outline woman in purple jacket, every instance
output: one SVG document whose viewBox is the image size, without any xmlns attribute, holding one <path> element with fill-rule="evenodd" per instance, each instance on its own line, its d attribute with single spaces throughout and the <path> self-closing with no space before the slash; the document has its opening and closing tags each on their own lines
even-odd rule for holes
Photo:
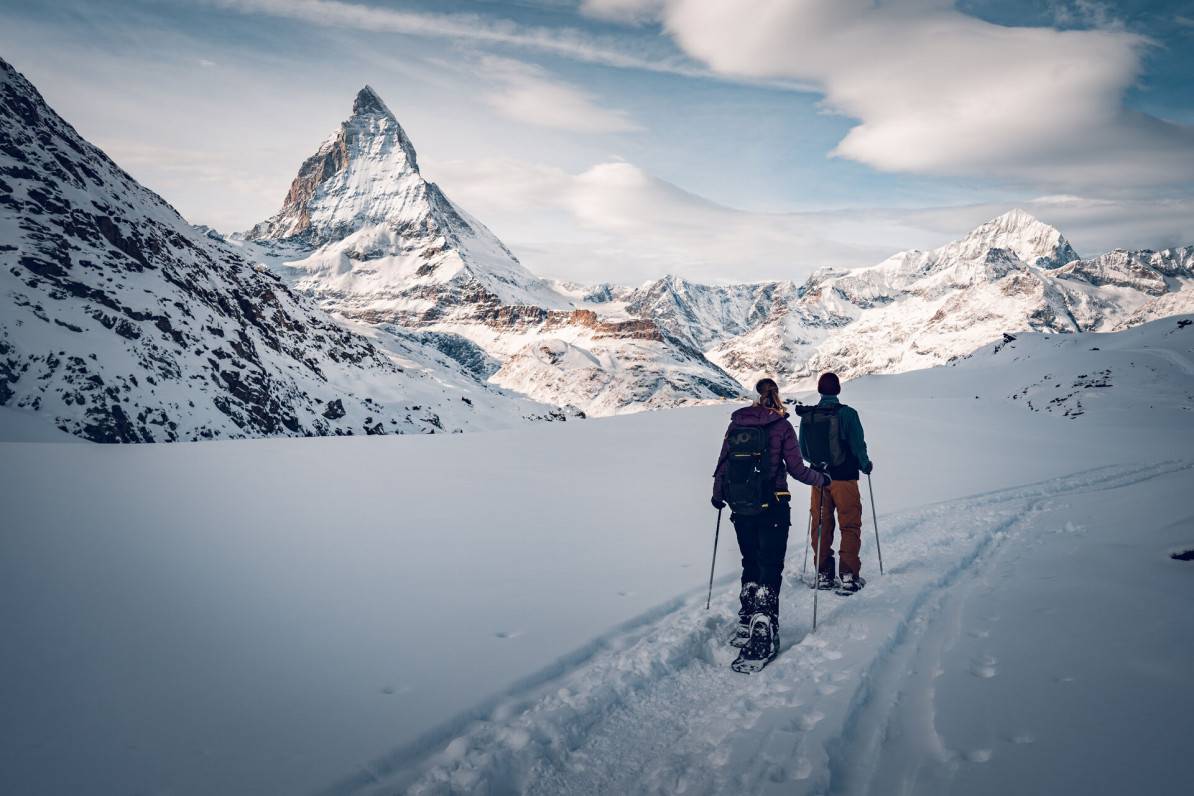
<svg viewBox="0 0 1194 796">
<path fill-rule="evenodd" d="M 744 427 L 764 427 L 767 432 L 767 460 L 775 498 L 762 513 L 749 516 L 731 515 L 742 557 L 739 627 L 731 644 L 742 647 L 750 636 L 749 625 L 752 615 L 761 612 L 770 615 L 773 628 L 778 628 L 779 593 L 789 531 L 791 498 L 786 477 L 788 473 L 799 482 L 815 487 L 827 486 L 830 477 L 804 465 L 796 432 L 780 397 L 777 384 L 771 378 L 764 378 L 755 385 L 759 396 L 753 405 L 738 410 L 733 413 L 715 470 L 712 503 L 719 510 L 725 507 L 724 481 L 726 475 L 731 431 Z"/>
</svg>

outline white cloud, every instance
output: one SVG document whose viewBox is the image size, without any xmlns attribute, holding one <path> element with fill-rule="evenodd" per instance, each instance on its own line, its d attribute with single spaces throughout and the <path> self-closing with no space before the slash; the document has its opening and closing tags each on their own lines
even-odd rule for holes
<svg viewBox="0 0 1194 796">
<path fill-rule="evenodd" d="M 662 24 L 686 52 L 724 74 L 758 78 L 784 78 L 815 83 L 825 95 L 826 108 L 859 120 L 832 153 L 887 171 L 1007 178 L 1039 185 L 1101 187 L 1176 184 L 1194 179 L 1194 130 L 1125 109 L 1123 96 L 1140 74 L 1142 52 L 1151 44 L 1143 37 L 1118 29 L 1068 30 L 998 26 L 961 13 L 945 0 L 916 0 L 878 4 L 868 0 L 758 0 L 747 14 L 736 4 L 685 0 L 666 0 Z"/>
<path fill-rule="evenodd" d="M 884 248 L 856 244 L 847 237 L 827 237 L 822 219 L 813 215 L 750 213 L 718 205 L 650 175 L 630 163 L 611 159 L 577 174 L 553 167 L 506 160 L 488 160 L 479 162 L 448 161 L 425 164 L 424 170 L 441 184 L 450 197 L 490 226 L 532 270 L 547 275 L 582 281 L 613 281 L 636 283 L 671 273 L 709 281 L 801 278 L 822 265 L 863 265 L 876 261 L 889 252 Z"/>
<path fill-rule="evenodd" d="M 450 161 L 425 164 L 425 171 L 439 181 L 450 197 L 490 226 L 535 273 L 580 281 L 611 281 L 634 284 L 670 273 L 705 281 L 800 280 L 820 266 L 850 267 L 874 264 L 903 248 L 929 249 L 958 238 L 985 221 L 1018 206 L 1062 230 L 1081 254 L 1089 256 L 1115 248 L 1157 248 L 1194 244 L 1194 199 L 1095 199 L 1071 195 L 1029 197 L 1012 202 L 915 209 L 867 209 L 798 213 L 754 213 L 728 208 L 685 191 L 626 162 L 610 160 L 576 174 L 555 167 L 505 160 L 474 162 Z"/>
<path fill-rule="evenodd" d="M 542 67 L 510 59 L 487 56 L 481 59 L 480 72 L 484 77 L 498 84 L 500 88 L 486 95 L 486 101 L 498 112 L 514 120 L 542 127 L 588 133 L 612 133 L 632 131 L 642 129 L 625 111 L 601 107 L 587 91 L 553 78 Z"/>
</svg>

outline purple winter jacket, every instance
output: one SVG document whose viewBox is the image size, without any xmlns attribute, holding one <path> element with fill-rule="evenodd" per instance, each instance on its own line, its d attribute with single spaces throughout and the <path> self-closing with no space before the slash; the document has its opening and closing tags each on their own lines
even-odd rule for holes
<svg viewBox="0 0 1194 796">
<path fill-rule="evenodd" d="M 730 429 L 743 426 L 767 427 L 768 436 L 768 465 L 774 474 L 774 491 L 779 492 L 788 492 L 786 473 L 790 473 L 796 480 L 807 485 L 819 487 L 828 484 L 828 478 L 806 466 L 802 458 L 796 431 L 788 419 L 758 405 L 753 405 L 735 411 L 732 415 L 731 423 L 723 443 L 714 474 L 713 499 L 724 499 L 723 482 L 727 466 Z"/>
</svg>

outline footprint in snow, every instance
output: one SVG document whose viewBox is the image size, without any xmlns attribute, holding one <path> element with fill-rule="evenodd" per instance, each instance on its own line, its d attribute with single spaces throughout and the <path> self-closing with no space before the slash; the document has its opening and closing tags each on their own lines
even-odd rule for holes
<svg viewBox="0 0 1194 796">
<path fill-rule="evenodd" d="M 972 674 L 983 679 L 987 679 L 995 677 L 997 673 L 996 663 L 998 663 L 997 659 L 989 655 L 984 655 L 972 661 L 970 670 Z"/>
<path fill-rule="evenodd" d="M 519 637 L 524 634 L 520 631 L 495 631 L 494 636 L 499 639 L 513 639 Z"/>
</svg>

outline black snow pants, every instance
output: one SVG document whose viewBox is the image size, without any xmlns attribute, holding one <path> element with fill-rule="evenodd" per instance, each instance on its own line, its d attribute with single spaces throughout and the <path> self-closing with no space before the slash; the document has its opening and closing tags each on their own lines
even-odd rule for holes
<svg viewBox="0 0 1194 796">
<path fill-rule="evenodd" d="M 752 516 L 731 515 L 742 557 L 742 583 L 740 617 L 746 623 L 755 611 L 765 611 L 778 620 L 778 601 L 791 519 L 790 502 L 776 501 L 763 513 Z"/>
</svg>

